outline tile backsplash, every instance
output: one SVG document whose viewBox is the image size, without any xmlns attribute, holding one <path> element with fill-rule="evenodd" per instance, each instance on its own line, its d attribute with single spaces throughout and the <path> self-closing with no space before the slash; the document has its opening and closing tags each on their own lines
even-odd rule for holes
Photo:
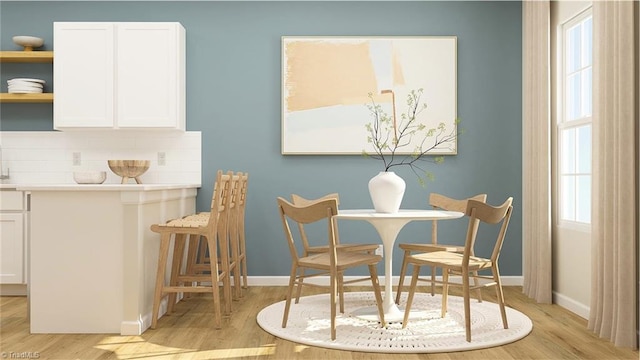
<svg viewBox="0 0 640 360">
<path fill-rule="evenodd" d="M 121 182 L 121 178 L 111 172 L 107 164 L 107 160 L 115 159 L 150 160 L 151 164 L 149 170 L 141 176 L 141 182 L 149 184 L 201 184 L 201 132 L 195 131 L 176 133 L 150 132 L 100 132 L 92 131 L 88 132 L 28 131 L 22 132 L 18 131 L 0 132 L 1 159 L 2 174 L 10 173 L 10 178 L 3 183 L 54 184 L 75 183 L 73 179 L 73 171 L 100 170 L 108 172 L 105 183 L 116 184 Z"/>
</svg>

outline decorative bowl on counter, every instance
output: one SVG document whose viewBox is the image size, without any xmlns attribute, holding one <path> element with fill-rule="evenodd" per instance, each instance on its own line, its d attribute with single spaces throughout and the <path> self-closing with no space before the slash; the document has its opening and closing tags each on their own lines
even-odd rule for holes
<svg viewBox="0 0 640 360">
<path fill-rule="evenodd" d="M 117 175 L 122 177 L 122 184 L 126 184 L 130 177 L 134 179 L 138 185 L 142 183 L 139 177 L 146 172 L 149 168 L 150 164 L 150 160 L 108 160 L 108 165 L 112 172 L 113 172 Z"/>
<path fill-rule="evenodd" d="M 32 51 L 34 47 L 35 48 L 41 47 L 44 43 L 44 39 L 32 36 L 14 36 L 12 39 L 15 44 L 19 45 L 24 47 L 24 51 Z"/>
<path fill-rule="evenodd" d="M 102 184 L 106 179 L 106 171 L 74 171 L 73 174 L 74 181 L 78 184 Z"/>
</svg>

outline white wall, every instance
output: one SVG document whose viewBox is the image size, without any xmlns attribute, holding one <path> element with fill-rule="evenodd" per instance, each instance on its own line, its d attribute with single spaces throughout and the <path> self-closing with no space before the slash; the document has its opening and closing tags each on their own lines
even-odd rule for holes
<svg viewBox="0 0 640 360">
<path fill-rule="evenodd" d="M 106 183 L 119 184 L 122 179 L 110 171 L 106 160 L 115 159 L 152 160 L 149 170 L 141 176 L 141 182 L 151 184 L 201 184 L 201 133 L 197 131 L 183 132 L 119 132 L 115 131 L 69 132 L 46 131 L 38 132 L 0 132 L 0 145 L 2 149 L 2 165 L 4 175 L 10 168 L 10 178 L 3 183 L 27 183 L 31 184 L 52 183 L 57 184 L 74 183 L 72 171 L 93 170 L 103 170 L 107 172 Z M 158 165 L 158 152 L 164 152 L 166 157 L 165 165 Z M 81 165 L 73 166 L 73 153 L 80 153 Z"/>
</svg>

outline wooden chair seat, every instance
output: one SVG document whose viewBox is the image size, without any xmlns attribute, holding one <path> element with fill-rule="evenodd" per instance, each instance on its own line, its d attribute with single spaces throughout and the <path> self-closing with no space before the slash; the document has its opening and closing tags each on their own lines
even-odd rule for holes
<svg viewBox="0 0 640 360">
<path fill-rule="evenodd" d="M 462 271 L 462 266 L 464 258 L 464 255 L 460 253 L 456 253 L 445 251 L 436 251 L 438 252 L 423 253 L 412 255 L 412 261 L 420 262 L 422 265 L 446 267 L 446 268 L 459 273 Z M 491 259 L 481 258 L 482 257 L 469 256 L 468 269 L 472 271 L 480 270 L 485 268 L 489 268 L 493 265 Z"/>
<path fill-rule="evenodd" d="M 370 255 L 349 251 L 338 250 L 337 253 L 337 257 L 339 260 L 336 264 L 336 270 L 340 272 L 352 267 L 369 264 L 373 260 L 377 260 Z M 323 253 L 311 255 L 303 258 L 299 258 L 298 263 L 301 266 L 317 269 L 325 269 L 331 265 L 331 255 L 327 252 Z M 382 259 L 380 256 L 375 255 L 378 261 Z"/>
<path fill-rule="evenodd" d="M 208 218 L 200 217 L 195 217 L 192 215 L 183 218 L 171 220 L 164 224 L 157 224 L 157 227 L 159 230 L 171 228 L 197 228 L 206 227 L 208 222 Z"/>
<path fill-rule="evenodd" d="M 406 251 L 415 252 L 428 252 L 443 251 L 456 252 L 460 252 L 464 251 L 464 246 L 449 245 L 441 244 L 426 244 L 400 243 L 399 248 Z"/>
</svg>

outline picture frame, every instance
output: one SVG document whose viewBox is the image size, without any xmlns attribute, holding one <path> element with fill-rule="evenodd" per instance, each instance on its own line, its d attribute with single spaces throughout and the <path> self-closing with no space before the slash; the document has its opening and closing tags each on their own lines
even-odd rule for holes
<svg viewBox="0 0 640 360">
<path fill-rule="evenodd" d="M 282 36 L 282 118 L 281 151 L 283 155 L 354 155 L 373 151 L 372 145 L 368 143 L 366 125 L 372 122 L 372 114 L 368 106 L 374 101 L 386 112 L 400 118 L 402 112 L 407 110 L 406 99 L 412 90 L 422 89 L 420 101 L 426 103 L 426 108 L 417 116 L 417 121 L 429 128 L 436 128 L 443 123 L 447 130 L 457 131 L 457 37 L 453 36 Z M 453 142 L 428 152 L 434 155 L 457 155 L 457 137 Z"/>
</svg>

